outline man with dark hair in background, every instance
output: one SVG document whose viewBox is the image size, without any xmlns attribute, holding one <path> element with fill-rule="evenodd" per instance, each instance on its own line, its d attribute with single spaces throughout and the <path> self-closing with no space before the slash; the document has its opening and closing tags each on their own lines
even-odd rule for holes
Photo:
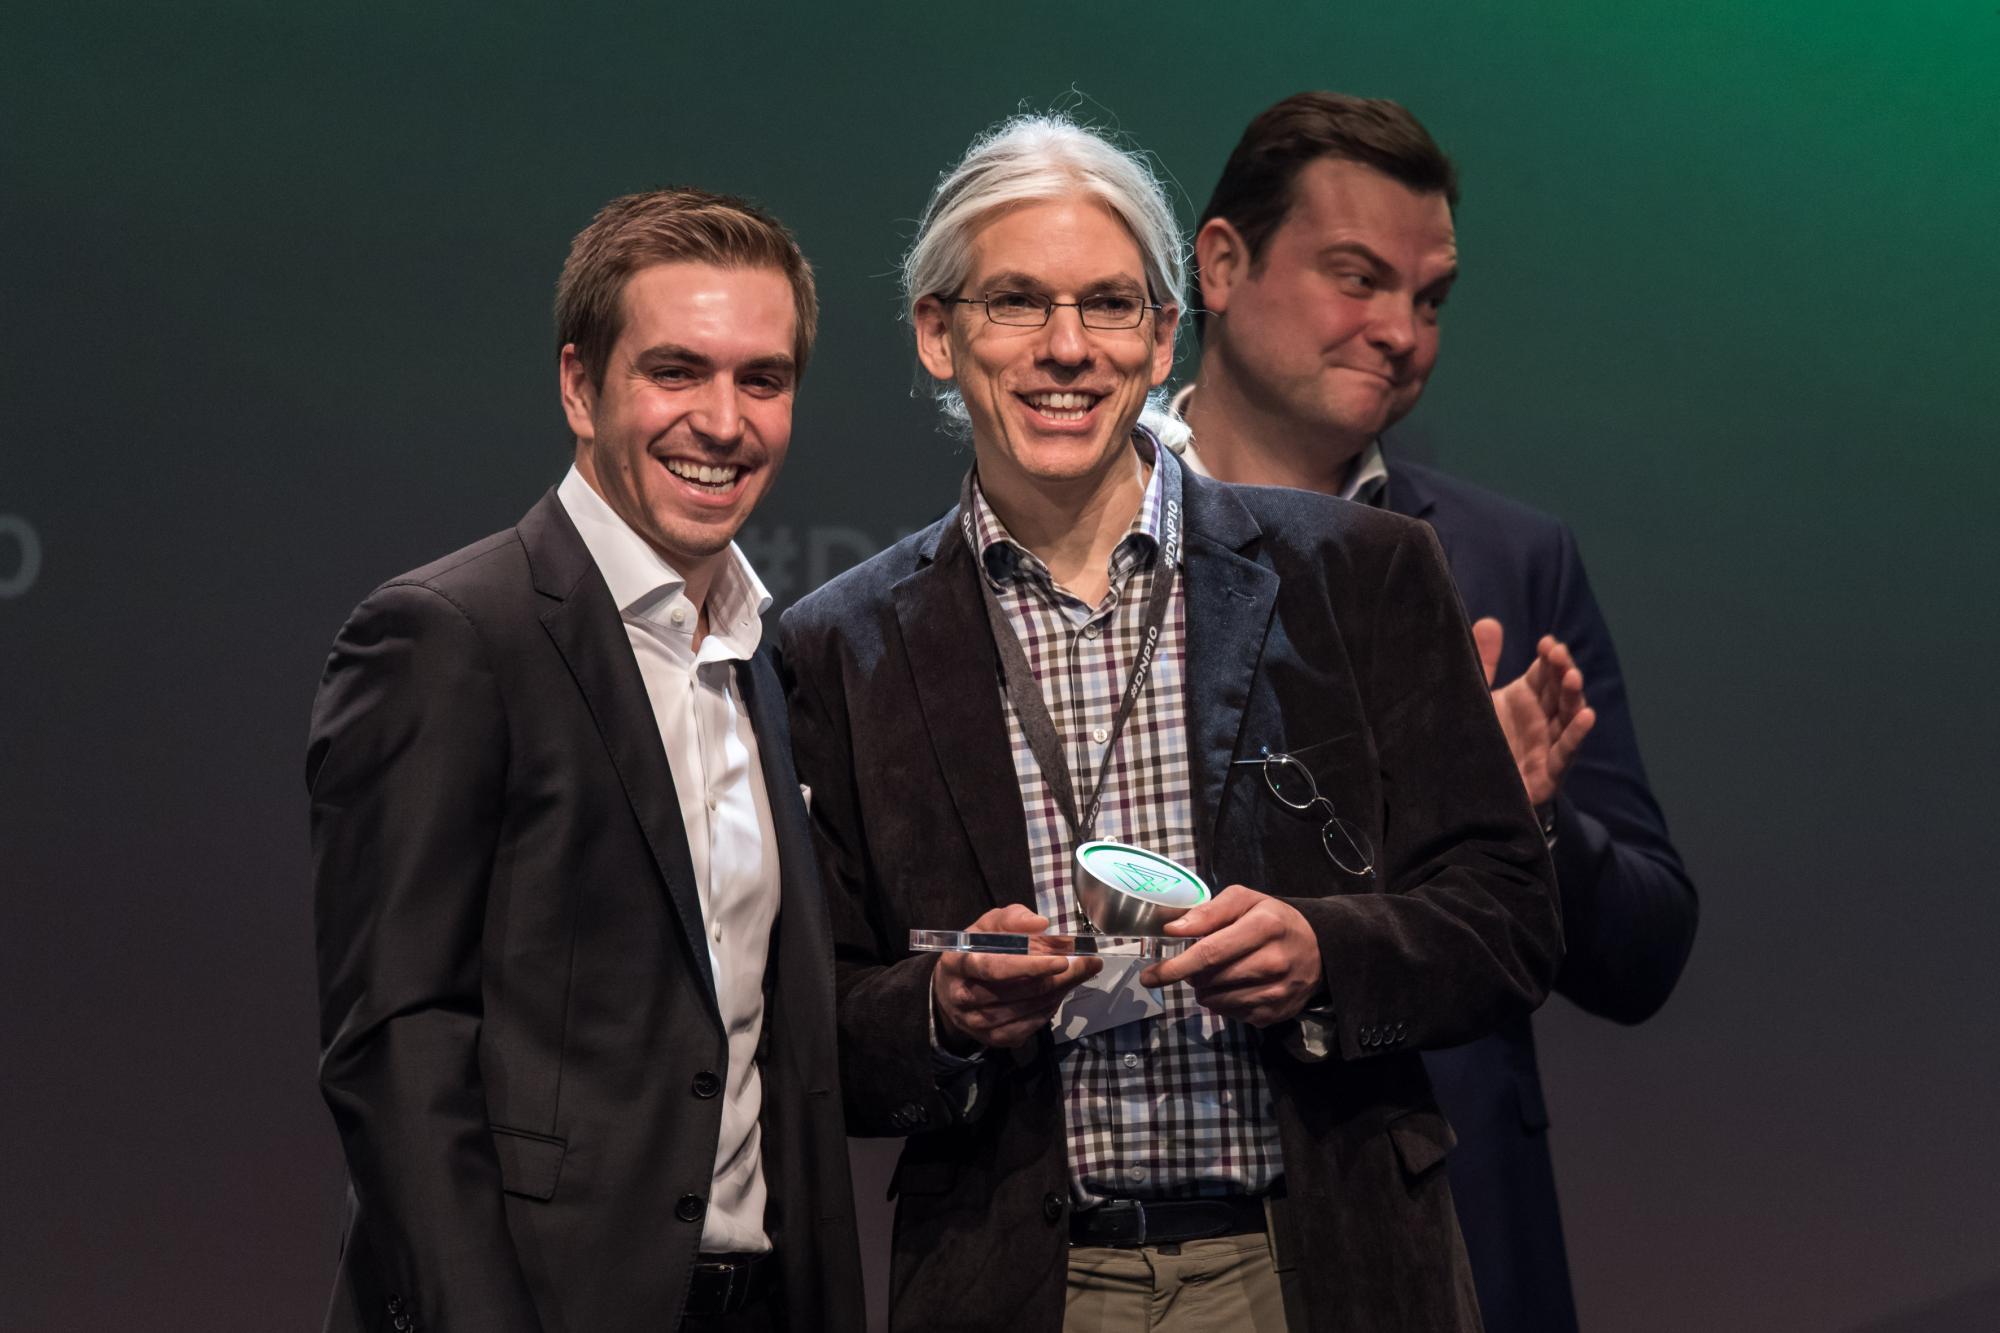
<svg viewBox="0 0 2000 1333">
<path fill-rule="evenodd" d="M 783 464 L 817 316 L 812 273 L 786 229 L 743 201 L 694 190 L 663 190 L 612 201 L 574 241 L 557 292 L 560 397 L 575 442 L 570 473 L 514 527 L 378 588 L 336 638 L 313 710 L 309 757 L 325 1095 L 341 1135 L 350 1180 L 349 1220 L 327 1329 L 481 1333 L 844 1330 L 862 1325 L 859 1267 L 835 1072 L 829 932 L 778 679 L 759 622 L 769 597 L 732 540 Z"/>
<path fill-rule="evenodd" d="M 1142 424 L 1150 392 L 1167 377 L 1186 280 L 1183 244 L 1165 194 L 1143 160 L 1064 118 L 1029 116 L 982 137 L 938 184 L 904 264 L 904 293 L 921 363 L 971 437 L 974 462 L 955 512 L 806 597 L 782 621 L 800 774 L 811 786 L 834 915 L 844 1089 L 856 1133 L 908 1136 L 897 1170 L 890 1312 L 895 1329 L 1090 1333 L 1477 1328 L 1476 1300 L 1440 1163 L 1450 1144 L 1416 1051 L 1465 1041 L 1540 1003 L 1561 945 L 1547 854 L 1517 782 L 1435 539 L 1421 524 L 1296 491 L 1226 487 L 1184 472 Z M 1093 838 L 1135 843 L 1201 874 L 1221 892 L 1165 928 L 1199 940 L 1142 972 L 1061 956 L 910 952 L 912 928 L 1085 933 L 1073 852 Z"/>
<path fill-rule="evenodd" d="M 1665 1002 L 1688 956 L 1697 920 L 1696 896 L 1646 782 L 1613 646 L 1569 531 L 1561 522 L 1437 471 L 1384 454 L 1380 433 L 1416 405 L 1438 353 L 1439 313 L 1456 274 L 1456 171 L 1420 123 L 1396 102 L 1306 92 L 1279 102 L 1253 120 L 1230 157 L 1200 222 L 1195 247 L 1204 316 L 1199 374 L 1175 401 L 1194 437 L 1183 455 L 1191 466 L 1230 481 L 1309 488 L 1429 521 L 1439 536 L 1475 631 L 1492 698 L 1558 868 L 1567 950 L 1555 988 L 1588 1011 L 1626 1024 L 1645 1020 Z M 1425 1064 L 1459 1140 L 1447 1167 L 1489 1333 L 1549 1333 L 1576 1327 L 1530 1020 L 1519 1013 L 1494 1034 L 1460 1048 L 1425 1052 Z"/>
</svg>

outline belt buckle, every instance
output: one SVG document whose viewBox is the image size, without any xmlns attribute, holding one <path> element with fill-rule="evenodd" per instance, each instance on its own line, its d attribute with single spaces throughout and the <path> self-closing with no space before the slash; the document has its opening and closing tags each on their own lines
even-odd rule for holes
<svg viewBox="0 0 2000 1333">
<path fill-rule="evenodd" d="M 1121 1234 L 1110 1238 L 1112 1244 L 1124 1243 L 1134 1246 L 1143 1246 L 1147 1239 L 1147 1226 L 1145 1205 L 1141 1200 L 1110 1200 L 1104 1207 L 1119 1214 L 1129 1214 L 1134 1220 L 1135 1228 L 1129 1239 Z"/>
<path fill-rule="evenodd" d="M 707 1280 L 705 1284 L 714 1295 L 715 1313 L 719 1315 L 736 1313 L 743 1292 L 739 1290 L 739 1283 L 747 1289 L 748 1264 L 724 1262 L 698 1263 L 698 1268 Z"/>
</svg>

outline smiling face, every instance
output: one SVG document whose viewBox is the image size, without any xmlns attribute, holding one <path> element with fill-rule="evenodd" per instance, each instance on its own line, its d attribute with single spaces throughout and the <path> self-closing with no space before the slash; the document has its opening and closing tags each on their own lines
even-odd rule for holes
<svg viewBox="0 0 2000 1333">
<path fill-rule="evenodd" d="M 1092 491 L 1128 453 L 1130 434 L 1150 388 L 1162 383 L 1171 369 L 1175 308 L 1147 312 L 1135 329 L 1086 329 L 1076 308 L 1059 306 L 1040 329 L 994 324 L 978 305 L 947 305 L 927 295 L 913 309 L 920 359 L 932 376 L 956 384 L 970 417 L 982 485 L 1005 488 L 1025 484 L 1040 489 Z M 1133 235 L 1111 211 L 1088 197 L 1076 196 L 1009 207 L 990 218 L 973 239 L 967 278 L 953 295 L 977 298 L 1004 291 L 1068 302 L 1113 296 L 1149 301 L 1141 250 Z"/>
<path fill-rule="evenodd" d="M 594 387 L 573 346 L 563 348 L 560 374 L 565 413 L 576 440 L 575 464 L 583 479 L 691 585 L 705 586 L 711 567 L 773 483 L 787 453 L 797 376 L 793 350 L 796 313 L 791 284 L 778 268 L 729 268 L 697 261 L 651 265 L 633 274 L 623 290 L 624 326 L 607 359 L 602 384 Z"/>
<path fill-rule="evenodd" d="M 1208 325 L 1206 355 L 1219 358 L 1233 383 L 1264 412 L 1296 428 L 1296 438 L 1356 450 L 1415 407 L 1435 362 L 1439 343 L 1439 313 L 1456 274 L 1457 258 L 1451 211 L 1443 194 L 1415 191 L 1371 167 L 1324 157 L 1301 168 L 1294 182 L 1291 207 L 1254 264 L 1230 224 L 1217 218 L 1205 225 L 1198 241 L 1206 309 L 1223 317 Z"/>
</svg>

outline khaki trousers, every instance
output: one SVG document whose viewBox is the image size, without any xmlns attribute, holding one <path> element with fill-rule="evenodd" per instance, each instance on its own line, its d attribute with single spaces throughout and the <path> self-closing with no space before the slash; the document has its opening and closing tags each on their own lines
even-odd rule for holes
<svg viewBox="0 0 2000 1333">
<path fill-rule="evenodd" d="M 1254 1233 L 1150 1248 L 1071 1247 L 1069 1256 L 1064 1333 L 1216 1333 L 1304 1333 L 1302 1294 L 1296 1268 L 1279 1272 L 1266 1234 Z"/>
</svg>

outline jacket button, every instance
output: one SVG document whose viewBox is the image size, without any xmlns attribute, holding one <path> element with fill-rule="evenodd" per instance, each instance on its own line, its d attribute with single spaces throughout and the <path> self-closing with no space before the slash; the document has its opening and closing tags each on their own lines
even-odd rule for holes
<svg viewBox="0 0 2000 1333">
<path fill-rule="evenodd" d="M 711 1071 L 703 1070 L 695 1075 L 692 1085 L 693 1095 L 703 1099 L 713 1098 L 721 1091 L 722 1083 L 719 1077 Z"/>
<path fill-rule="evenodd" d="M 387 1302 L 387 1306 L 388 1312 L 392 1315 L 401 1314 L 403 1307 L 403 1299 L 399 1296 L 391 1296 Z"/>
<path fill-rule="evenodd" d="M 691 1223 L 700 1219 L 705 1211 L 705 1201 L 701 1196 L 691 1193 L 682 1196 L 676 1203 L 675 1214 L 682 1221 Z"/>
<path fill-rule="evenodd" d="M 398 1313 L 393 1320 L 393 1328 L 399 1333 L 407 1333 L 411 1326 L 408 1316 Z"/>
<path fill-rule="evenodd" d="M 1065 1203 L 1063 1196 L 1053 1191 L 1045 1195 L 1043 1202 L 1043 1213 L 1046 1220 L 1051 1223 L 1055 1223 L 1062 1217 Z"/>
</svg>

